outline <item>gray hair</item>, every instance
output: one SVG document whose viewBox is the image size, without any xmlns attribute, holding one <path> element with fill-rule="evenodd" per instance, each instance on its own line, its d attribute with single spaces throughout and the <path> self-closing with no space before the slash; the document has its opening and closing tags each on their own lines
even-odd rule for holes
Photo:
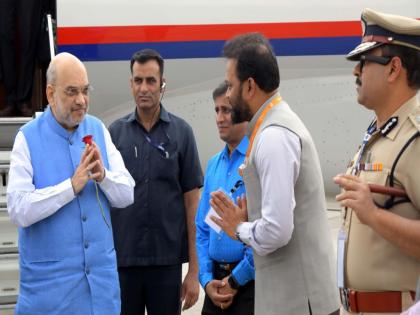
<svg viewBox="0 0 420 315">
<path fill-rule="evenodd" d="M 57 68 L 55 62 L 51 61 L 48 67 L 46 74 L 46 78 L 47 84 L 55 85 L 57 78 Z"/>
</svg>

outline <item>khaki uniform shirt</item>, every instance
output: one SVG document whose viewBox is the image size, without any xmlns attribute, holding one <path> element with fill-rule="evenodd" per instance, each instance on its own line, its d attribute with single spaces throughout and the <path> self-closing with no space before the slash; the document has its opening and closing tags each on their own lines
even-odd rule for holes
<svg viewBox="0 0 420 315">
<path fill-rule="evenodd" d="M 347 213 L 343 208 L 344 223 L 348 236 L 345 259 L 345 281 L 348 288 L 359 291 L 415 291 L 417 282 L 420 272 L 420 261 L 406 255 L 399 248 L 383 238 L 367 225 L 362 224 L 352 210 L 348 208 Z M 412 136 L 420 130 L 420 104 L 417 98 L 413 97 L 395 112 L 391 117 L 398 117 L 398 122 L 387 135 L 381 135 L 381 129 L 374 132 L 367 144 L 361 159 L 361 163 L 383 163 L 382 171 L 360 171 L 358 176 L 366 182 L 389 186 L 391 169 L 393 164 L 402 148 Z M 404 189 L 411 201 L 396 205 L 387 210 L 409 219 L 420 220 L 420 137 L 411 143 L 402 155 L 397 164 L 394 173 L 394 187 Z M 389 196 L 378 194 L 373 194 L 374 201 L 380 206 L 384 205 Z M 358 151 L 346 171 L 350 174 L 359 155 Z M 412 304 L 411 300 L 402 304 Z"/>
</svg>

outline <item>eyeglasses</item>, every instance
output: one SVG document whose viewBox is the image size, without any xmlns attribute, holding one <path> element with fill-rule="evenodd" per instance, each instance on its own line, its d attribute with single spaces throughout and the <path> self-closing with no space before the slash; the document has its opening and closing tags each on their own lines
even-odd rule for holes
<svg viewBox="0 0 420 315">
<path fill-rule="evenodd" d="M 388 64 L 392 60 L 393 56 L 385 56 L 367 55 L 361 55 L 360 58 L 359 64 L 360 72 L 362 72 L 364 66 L 366 61 L 368 61 L 379 64 L 384 65 L 384 66 Z"/>
<path fill-rule="evenodd" d="M 58 88 L 62 89 L 65 95 L 69 97 L 77 97 L 81 92 L 83 96 L 89 96 L 89 93 L 93 91 L 93 87 L 91 85 L 88 85 L 79 87 L 73 86 L 68 86 L 64 88 L 57 86 Z"/>
</svg>

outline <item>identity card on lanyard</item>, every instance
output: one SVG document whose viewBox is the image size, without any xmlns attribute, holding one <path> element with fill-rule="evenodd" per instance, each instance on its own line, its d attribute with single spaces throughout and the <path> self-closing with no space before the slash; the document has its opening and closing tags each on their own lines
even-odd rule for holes
<svg viewBox="0 0 420 315">
<path fill-rule="evenodd" d="M 347 215 L 347 208 L 345 208 L 344 213 L 343 225 L 341 227 L 338 234 L 337 251 L 337 284 L 340 289 L 345 289 L 345 249 L 347 241 L 347 233 L 344 226 Z M 351 173 L 352 175 L 356 175 L 360 169 L 361 160 L 367 144 L 370 139 L 372 135 L 376 130 L 376 122 L 374 121 L 369 127 L 364 136 L 364 138 L 360 148 L 358 157 L 357 162 L 354 166 Z"/>
</svg>

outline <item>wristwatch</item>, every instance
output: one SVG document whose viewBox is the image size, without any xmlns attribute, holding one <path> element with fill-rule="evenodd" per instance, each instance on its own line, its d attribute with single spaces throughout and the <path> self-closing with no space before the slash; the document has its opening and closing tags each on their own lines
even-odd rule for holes
<svg viewBox="0 0 420 315">
<path fill-rule="evenodd" d="M 228 282 L 231 288 L 237 290 L 240 288 L 240 285 L 235 278 L 231 275 L 230 275 L 228 279 Z"/>
</svg>

